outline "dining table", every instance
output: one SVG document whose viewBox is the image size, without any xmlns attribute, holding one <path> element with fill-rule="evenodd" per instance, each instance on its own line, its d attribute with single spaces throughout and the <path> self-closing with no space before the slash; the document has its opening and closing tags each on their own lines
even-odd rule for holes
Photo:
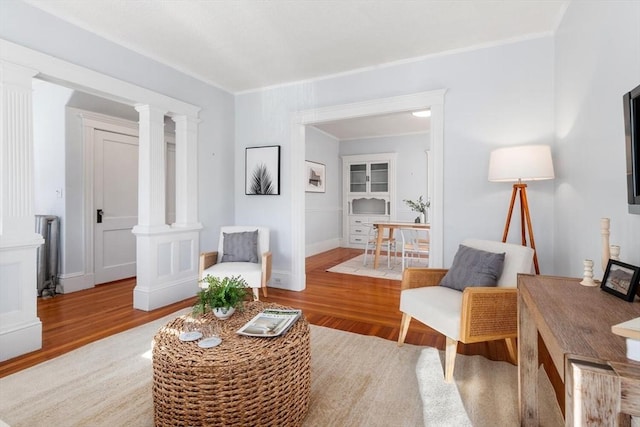
<svg viewBox="0 0 640 427">
<path fill-rule="evenodd" d="M 377 269 L 379 260 L 380 252 L 385 234 L 385 229 L 388 229 L 388 239 L 391 240 L 393 239 L 394 230 L 403 228 L 412 229 L 417 229 L 430 230 L 430 223 L 404 222 L 387 222 L 381 221 L 381 222 L 372 222 L 373 227 L 378 230 L 374 260 L 374 269 Z"/>
</svg>

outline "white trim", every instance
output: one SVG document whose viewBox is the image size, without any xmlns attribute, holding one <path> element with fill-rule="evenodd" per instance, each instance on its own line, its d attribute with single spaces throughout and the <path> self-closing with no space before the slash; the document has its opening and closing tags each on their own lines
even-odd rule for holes
<svg viewBox="0 0 640 427">
<path fill-rule="evenodd" d="M 342 239 L 338 238 L 333 238 L 331 239 L 307 245 L 305 251 L 305 255 L 306 257 L 318 254 L 333 249 L 340 247 Z"/>
<path fill-rule="evenodd" d="M 433 159 L 433 167 L 428 172 L 428 182 L 433 190 L 432 195 L 431 221 L 432 227 L 431 237 L 432 253 L 429 264 L 433 267 L 441 267 L 443 262 L 443 202 L 444 176 L 443 171 L 444 155 L 444 97 L 446 90 L 442 89 L 388 98 L 378 99 L 355 103 L 338 105 L 297 112 L 291 115 L 291 164 L 292 226 L 292 285 L 290 289 L 299 291 L 304 290 L 306 281 L 304 252 L 305 222 L 304 162 L 305 158 L 305 127 L 312 124 L 335 120 L 427 108 L 432 110 L 430 140 L 430 148 Z"/>
<path fill-rule="evenodd" d="M 361 136 L 346 138 L 339 139 L 340 142 L 349 141 L 354 141 L 366 139 L 386 138 L 391 137 L 396 137 L 416 135 L 426 134 L 431 131 L 428 130 L 424 131 L 404 132 L 400 133 L 378 134 L 367 136 Z"/>
<path fill-rule="evenodd" d="M 10 62 L 38 70 L 37 78 L 118 102 L 133 106 L 137 104 L 150 104 L 170 112 L 169 116 L 182 114 L 196 117 L 201 108 L 124 81 L 94 71 L 56 58 L 46 54 L 16 44 L 0 38 L 0 50 L 2 58 Z"/>
</svg>

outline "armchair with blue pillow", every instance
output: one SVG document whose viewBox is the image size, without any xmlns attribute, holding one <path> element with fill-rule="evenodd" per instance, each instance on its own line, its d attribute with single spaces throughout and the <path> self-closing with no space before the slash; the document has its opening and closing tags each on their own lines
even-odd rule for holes
<svg viewBox="0 0 640 427">
<path fill-rule="evenodd" d="M 517 336 L 517 273 L 534 274 L 533 249 L 520 245 L 484 240 L 465 240 L 459 247 L 450 269 L 408 268 L 404 270 L 401 288 L 400 310 L 403 314 L 398 341 L 398 345 L 403 345 L 412 317 L 446 336 L 445 361 L 445 381 L 452 382 L 458 342 L 471 343 L 505 339 L 510 358 L 514 363 L 517 359 L 515 340 Z"/>
<path fill-rule="evenodd" d="M 259 301 L 259 289 L 262 288 L 264 297 L 267 297 L 267 284 L 271 277 L 272 263 L 272 255 L 269 249 L 269 229 L 264 227 L 250 226 L 226 226 L 221 228 L 218 247 L 218 251 L 201 253 L 200 257 L 199 270 L 199 278 L 202 279 L 208 275 L 220 278 L 238 276 L 242 277 L 253 290 L 254 299 Z"/>
</svg>

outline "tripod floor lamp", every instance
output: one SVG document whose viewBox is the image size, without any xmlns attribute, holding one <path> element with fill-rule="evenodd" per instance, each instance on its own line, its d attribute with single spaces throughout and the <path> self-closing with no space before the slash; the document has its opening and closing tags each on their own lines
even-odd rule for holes
<svg viewBox="0 0 640 427">
<path fill-rule="evenodd" d="M 494 182 L 514 182 L 509 209 L 501 242 L 506 242 L 516 199 L 519 198 L 520 206 L 521 235 L 522 245 L 527 247 L 527 231 L 530 246 L 534 251 L 534 263 L 536 274 L 540 274 L 529 207 L 526 190 L 527 184 L 523 181 L 545 180 L 554 178 L 554 172 L 550 147 L 546 145 L 529 145 L 503 148 L 492 151 L 490 156 L 489 173 L 488 180 Z"/>
</svg>

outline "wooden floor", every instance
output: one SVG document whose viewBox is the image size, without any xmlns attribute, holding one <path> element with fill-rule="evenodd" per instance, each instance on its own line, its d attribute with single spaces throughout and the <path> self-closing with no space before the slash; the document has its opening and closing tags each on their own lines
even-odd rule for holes
<svg viewBox="0 0 640 427">
<path fill-rule="evenodd" d="M 399 311 L 399 281 L 325 272 L 326 269 L 361 254 L 362 250 L 339 248 L 308 258 L 306 264 L 307 283 L 304 291 L 298 293 L 269 287 L 269 297 L 264 300 L 302 309 L 309 323 L 366 335 L 372 335 L 391 340 L 397 340 L 401 315 Z M 134 309 L 132 299 L 136 279 L 127 279 L 86 290 L 38 300 L 38 314 L 43 326 L 43 346 L 40 350 L 0 363 L 0 378 L 70 351 L 86 344 L 159 318 L 194 304 L 195 298 L 190 299 L 149 312 Z M 410 328 L 405 342 L 444 349 L 444 337 L 414 320 Z M 506 349 L 502 341 L 469 345 L 459 345 L 458 352 L 464 354 L 481 354 L 493 360 L 506 360 Z"/>
</svg>

